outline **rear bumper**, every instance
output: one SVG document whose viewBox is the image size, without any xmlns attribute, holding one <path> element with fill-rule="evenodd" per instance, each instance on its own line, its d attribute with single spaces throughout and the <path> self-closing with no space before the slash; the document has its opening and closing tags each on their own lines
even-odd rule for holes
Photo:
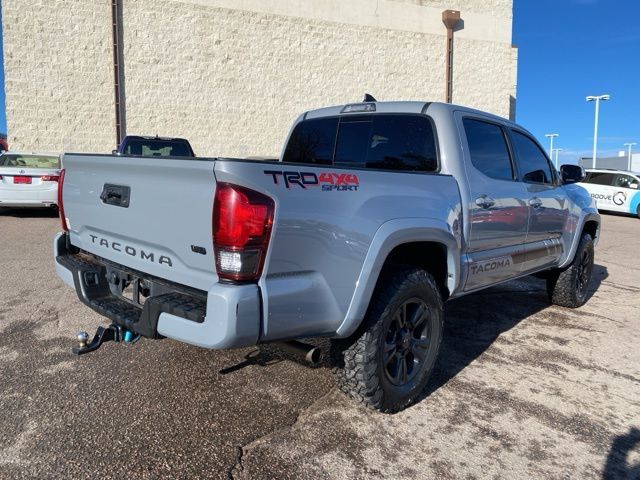
<svg viewBox="0 0 640 480">
<path fill-rule="evenodd" d="M 45 207 L 57 204 L 57 189 L 23 191 L 12 189 L 0 188 L 0 207 Z"/>
<path fill-rule="evenodd" d="M 256 344 L 260 335 L 261 313 L 260 293 L 257 285 L 226 285 L 217 283 L 208 292 L 196 291 L 155 278 L 140 272 L 134 272 L 122 266 L 112 264 L 100 258 L 73 251 L 66 234 L 60 233 L 54 238 L 54 254 L 57 274 L 64 282 L 76 290 L 79 298 L 83 303 L 112 321 L 146 337 L 153 338 L 167 337 L 205 348 L 219 349 L 245 347 Z M 107 272 L 121 269 L 153 284 L 157 281 L 162 290 L 161 294 L 148 297 L 143 307 L 136 305 L 113 293 L 107 280 Z"/>
</svg>

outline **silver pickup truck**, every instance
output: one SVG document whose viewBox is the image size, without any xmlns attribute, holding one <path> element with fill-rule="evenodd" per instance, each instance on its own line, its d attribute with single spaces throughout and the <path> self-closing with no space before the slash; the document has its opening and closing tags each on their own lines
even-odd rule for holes
<svg viewBox="0 0 640 480">
<path fill-rule="evenodd" d="M 53 241 L 58 275 L 76 290 L 81 301 L 113 322 L 109 328 L 99 328 L 92 340 L 81 333 L 76 354 L 95 350 L 104 340 L 133 341 L 140 337 L 173 339 L 206 348 L 223 349 L 278 342 L 314 360 L 317 349 L 299 339 L 330 337 L 336 380 L 342 390 L 369 407 L 392 413 L 410 404 L 424 388 L 433 369 L 442 339 L 444 301 L 533 273 L 546 278 L 551 303 L 577 308 L 586 301 L 601 221 L 588 192 L 574 184 L 585 176 L 580 166 L 564 165 L 558 174 L 536 140 L 520 126 L 487 113 L 448 104 L 416 102 L 365 102 L 305 112 L 294 123 L 278 162 L 217 158 L 181 159 L 69 154 L 63 156 L 59 206 L 63 231 Z"/>
</svg>

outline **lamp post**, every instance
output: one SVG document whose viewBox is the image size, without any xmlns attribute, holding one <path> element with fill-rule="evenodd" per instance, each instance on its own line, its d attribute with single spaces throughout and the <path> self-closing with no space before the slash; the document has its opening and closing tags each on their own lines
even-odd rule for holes
<svg viewBox="0 0 640 480">
<path fill-rule="evenodd" d="M 628 171 L 631 171 L 632 165 L 632 153 L 631 155 L 632 146 L 636 145 L 638 143 L 634 142 L 629 142 L 631 143 L 623 143 L 625 144 L 623 145 L 628 147 Z"/>
<path fill-rule="evenodd" d="M 592 168 L 596 168 L 597 152 L 597 137 L 598 131 L 599 109 L 599 104 L 600 100 L 605 101 L 610 99 L 610 95 L 604 94 L 605 95 L 593 96 L 587 96 L 585 101 L 590 102 L 595 101 L 595 113 L 594 132 L 593 145 L 592 164 Z"/>
<path fill-rule="evenodd" d="M 555 152 L 555 161 L 554 159 L 556 170 L 558 169 L 558 166 L 559 152 L 564 150 L 561 148 L 557 148 L 552 151 L 553 152 Z"/>
<path fill-rule="evenodd" d="M 549 134 L 545 134 L 545 137 L 549 138 L 550 140 L 549 154 L 552 161 L 553 159 L 553 146 L 554 138 L 559 136 L 559 134 L 555 133 L 547 133 Z"/>
</svg>

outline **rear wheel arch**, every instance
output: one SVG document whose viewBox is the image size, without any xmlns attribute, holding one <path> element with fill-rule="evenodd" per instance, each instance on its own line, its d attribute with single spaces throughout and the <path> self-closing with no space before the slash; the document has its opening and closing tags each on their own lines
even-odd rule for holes
<svg viewBox="0 0 640 480">
<path fill-rule="evenodd" d="M 382 225 L 375 234 L 364 260 L 362 269 L 356 283 L 355 290 L 343 321 L 336 331 L 336 336 L 340 338 L 348 337 L 354 334 L 362 322 L 374 298 L 376 290 L 384 278 L 390 266 L 399 265 L 419 267 L 436 277 L 441 298 L 446 299 L 458 289 L 460 277 L 460 257 L 461 239 L 452 226 L 442 220 L 419 218 L 408 218 L 389 221 Z"/>
<path fill-rule="evenodd" d="M 450 295 L 448 284 L 449 270 L 448 248 L 445 244 L 433 241 L 420 241 L 418 242 L 409 242 L 398 245 L 390 251 L 385 260 L 377 279 L 374 291 L 380 287 L 380 283 L 385 279 L 389 272 L 400 266 L 409 266 L 418 267 L 426 271 L 432 275 L 440 291 L 442 299 L 446 300 Z"/>
</svg>

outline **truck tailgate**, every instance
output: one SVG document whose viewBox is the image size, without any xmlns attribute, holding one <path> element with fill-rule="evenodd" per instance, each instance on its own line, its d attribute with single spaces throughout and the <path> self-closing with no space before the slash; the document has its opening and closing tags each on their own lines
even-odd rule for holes
<svg viewBox="0 0 640 480">
<path fill-rule="evenodd" d="M 212 248 L 212 213 L 215 190 L 214 161 L 98 155 L 65 154 L 62 161 L 65 172 L 63 191 L 63 204 L 72 244 L 76 247 L 130 268 L 202 290 L 208 290 L 217 280 Z"/>
</svg>

